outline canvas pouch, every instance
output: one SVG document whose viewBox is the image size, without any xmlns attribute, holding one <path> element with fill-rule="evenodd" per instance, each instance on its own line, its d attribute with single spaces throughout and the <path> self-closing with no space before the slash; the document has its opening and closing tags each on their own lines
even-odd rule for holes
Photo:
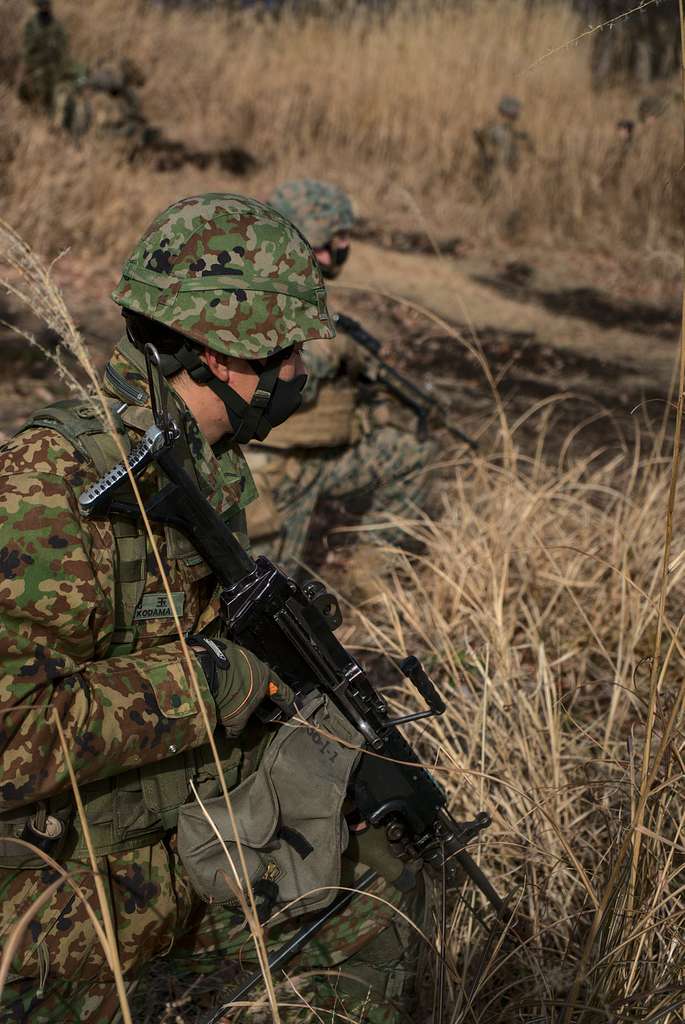
<svg viewBox="0 0 685 1024">
<path fill-rule="evenodd" d="M 301 721 L 281 724 L 256 771 L 230 793 L 232 817 L 223 796 L 184 805 L 178 815 L 178 852 L 194 888 L 206 902 L 239 906 L 239 891 L 246 892 L 246 880 L 252 889 L 262 920 L 269 916 L 273 910 L 295 901 L 292 912 L 296 914 L 318 910 L 332 902 L 341 877 L 341 856 L 350 838 L 341 812 L 350 777 L 359 757 L 363 738 L 326 697 L 316 693 L 296 716 Z M 238 840 L 246 870 L 247 880 L 241 864 Z"/>
</svg>

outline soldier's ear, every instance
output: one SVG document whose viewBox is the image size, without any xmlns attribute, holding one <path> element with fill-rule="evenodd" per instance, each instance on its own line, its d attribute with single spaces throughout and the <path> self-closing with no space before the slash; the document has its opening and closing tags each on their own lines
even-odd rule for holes
<svg viewBox="0 0 685 1024">
<path fill-rule="evenodd" d="M 205 347 L 203 352 L 200 358 L 204 361 L 210 370 L 216 378 L 224 383 L 228 381 L 231 370 L 231 364 L 235 362 L 232 357 Z"/>
</svg>

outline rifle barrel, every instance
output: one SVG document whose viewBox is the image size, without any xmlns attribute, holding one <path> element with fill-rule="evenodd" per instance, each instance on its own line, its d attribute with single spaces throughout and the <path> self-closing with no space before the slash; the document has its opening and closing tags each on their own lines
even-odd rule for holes
<svg viewBox="0 0 685 1024">
<path fill-rule="evenodd" d="M 358 344 L 371 354 L 385 378 L 379 376 L 379 381 L 401 401 L 410 406 L 420 419 L 427 420 L 431 406 L 437 409 L 445 419 L 445 425 L 450 433 L 467 444 L 475 451 L 479 449 L 478 442 L 459 428 L 446 421 L 451 414 L 451 410 L 437 399 L 420 388 L 383 359 L 380 355 L 381 345 L 380 341 L 372 336 L 358 322 L 344 314 L 336 314 L 336 323 Z"/>
</svg>

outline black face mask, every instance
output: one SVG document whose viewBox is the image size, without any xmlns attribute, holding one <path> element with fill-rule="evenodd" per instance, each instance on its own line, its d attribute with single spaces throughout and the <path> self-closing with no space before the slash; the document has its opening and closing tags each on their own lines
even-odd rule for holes
<svg viewBox="0 0 685 1024">
<path fill-rule="evenodd" d="M 339 247 L 333 247 L 330 242 L 323 248 L 330 255 L 330 264 L 319 264 L 323 277 L 328 279 L 332 279 L 338 276 L 349 255 L 349 246 Z"/>
<path fill-rule="evenodd" d="M 233 440 L 240 443 L 245 443 L 251 440 L 263 441 L 272 429 L 284 422 L 300 408 L 302 401 L 302 393 L 307 381 L 307 374 L 299 374 L 289 381 L 277 379 L 268 399 L 261 409 L 261 415 L 255 420 L 247 415 L 249 410 L 254 408 L 262 380 L 262 375 L 254 397 L 250 403 L 245 402 L 233 391 L 233 401 L 227 407 L 230 422 L 234 432 Z M 236 411 L 236 399 L 243 404 L 242 410 Z"/>
<path fill-rule="evenodd" d="M 246 443 L 251 440 L 264 440 L 270 431 L 298 410 L 302 402 L 302 393 L 307 380 L 307 374 L 301 374 L 288 381 L 279 378 L 281 364 L 292 356 L 292 348 L 279 350 L 264 360 L 247 360 L 259 379 L 252 400 L 248 403 L 233 389 L 215 377 L 199 356 L 199 349 L 188 345 L 181 345 L 175 352 L 161 355 L 161 367 L 165 376 L 170 376 L 182 368 L 186 370 L 193 381 L 202 386 L 208 386 L 225 405 L 233 432 L 231 442 Z M 169 332 L 143 317 L 128 314 L 127 319 L 127 332 L 129 339 L 136 348 L 142 349 L 146 341 L 157 345 Z"/>
<path fill-rule="evenodd" d="M 47 25 L 52 23 L 53 17 L 52 12 L 50 8 L 40 8 L 37 13 L 39 22 L 43 25 Z"/>
</svg>

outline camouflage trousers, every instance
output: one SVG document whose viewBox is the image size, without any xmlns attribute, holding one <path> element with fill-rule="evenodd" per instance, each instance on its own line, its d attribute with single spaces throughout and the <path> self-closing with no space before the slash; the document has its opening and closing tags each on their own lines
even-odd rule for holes
<svg viewBox="0 0 685 1024">
<path fill-rule="evenodd" d="M 281 450 L 249 446 L 245 453 L 260 492 L 266 485 L 282 518 L 278 534 L 253 540 L 253 552 L 266 554 L 292 573 L 301 563 L 316 507 L 320 499 L 362 499 L 366 505 L 361 524 L 369 529 L 364 534 L 366 540 L 397 544 L 402 541 L 402 532 L 387 522 L 389 516 L 413 516 L 417 507 L 423 506 L 429 496 L 432 472 L 441 454 L 439 442 L 432 437 L 421 441 L 407 431 L 388 425 L 363 436 L 359 443 L 349 448 L 315 449 L 308 448 Z"/>
<path fill-rule="evenodd" d="M 177 998 L 177 1008 L 162 1019 L 190 1024 L 203 1019 L 258 967 L 253 940 L 234 910 L 202 902 L 191 889 L 172 842 L 162 843 L 141 850 L 104 857 L 98 862 L 109 896 L 122 969 L 130 993 L 140 986 L 132 1001 L 135 1021 L 161 1021 L 163 1004 Z M 408 1024 L 412 1019 L 411 994 L 422 944 L 405 915 L 427 934 L 423 878 L 419 875 L 417 887 L 407 896 L 380 880 L 331 920 L 287 967 L 288 980 L 277 987 L 283 1022 L 321 1020 L 320 1011 L 327 1011 L 325 1021 L 348 1020 L 370 1024 Z M 82 901 L 65 882 L 37 912 L 26 928 L 12 964 L 14 971 L 0 998 L 0 1024 L 113 1024 L 121 1019 L 114 979 Z M 2 944 L 6 943 L 22 914 L 58 876 L 49 868 L 28 873 L 7 872 L 2 893 Z M 300 929 L 304 919 L 275 917 L 264 926 L 268 950 L 277 949 Z M 92 874 L 84 863 L 68 862 L 65 866 L 99 916 Z M 140 1006 L 141 996 L 150 1001 L 151 982 L 144 969 L 152 962 L 168 993 L 154 996 L 155 1016 Z M 233 1011 L 231 1020 L 272 1021 L 266 1001 L 260 1009 Z M 352 885 L 364 868 L 343 858 L 343 885 Z M 261 990 L 256 988 L 249 998 L 257 1001 Z"/>
</svg>

